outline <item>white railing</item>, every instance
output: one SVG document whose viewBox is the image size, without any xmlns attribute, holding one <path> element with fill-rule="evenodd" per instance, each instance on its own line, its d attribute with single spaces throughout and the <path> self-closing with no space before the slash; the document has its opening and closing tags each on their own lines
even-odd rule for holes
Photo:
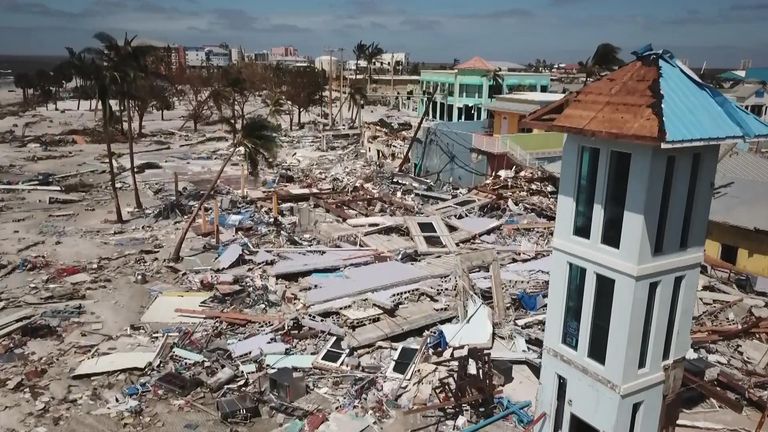
<svg viewBox="0 0 768 432">
<path fill-rule="evenodd" d="M 473 147 L 483 151 L 498 154 L 506 153 L 518 162 L 528 166 L 537 166 L 542 163 L 527 152 L 521 148 L 508 137 L 492 136 L 477 134 L 473 134 Z"/>
</svg>

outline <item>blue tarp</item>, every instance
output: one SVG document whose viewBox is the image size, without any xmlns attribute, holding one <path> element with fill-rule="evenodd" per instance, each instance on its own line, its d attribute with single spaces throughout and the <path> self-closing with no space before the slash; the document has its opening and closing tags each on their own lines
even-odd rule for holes
<svg viewBox="0 0 768 432">
<path fill-rule="evenodd" d="M 541 308 L 544 304 L 543 296 L 540 294 L 533 295 L 523 292 L 519 292 L 517 296 L 523 307 L 525 309 L 528 311 L 535 311 Z"/>
</svg>

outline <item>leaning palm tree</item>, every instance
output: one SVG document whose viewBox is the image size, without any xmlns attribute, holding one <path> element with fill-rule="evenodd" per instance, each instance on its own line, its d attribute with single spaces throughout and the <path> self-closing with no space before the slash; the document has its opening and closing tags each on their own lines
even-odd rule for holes
<svg viewBox="0 0 768 432">
<path fill-rule="evenodd" d="M 368 45 L 361 40 L 353 47 L 353 54 L 355 58 L 355 73 L 354 77 L 357 78 L 357 71 L 359 64 L 360 60 L 366 58 L 366 54 L 368 49 Z"/>
<path fill-rule="evenodd" d="M 173 252 L 169 259 L 175 262 L 179 262 L 182 247 L 186 237 L 198 214 L 215 189 L 224 170 L 236 153 L 241 150 L 252 175 L 257 176 L 260 163 L 270 164 L 275 160 L 279 146 L 277 134 L 281 128 L 261 115 L 246 120 L 238 135 L 235 136 L 230 147 L 230 151 L 213 179 L 211 184 L 191 215 L 183 229 L 178 239 Z"/>
</svg>

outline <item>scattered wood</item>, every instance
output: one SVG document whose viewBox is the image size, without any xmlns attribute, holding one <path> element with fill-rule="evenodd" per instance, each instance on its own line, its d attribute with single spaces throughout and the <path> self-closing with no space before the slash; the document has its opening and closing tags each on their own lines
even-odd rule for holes
<svg viewBox="0 0 768 432">
<path fill-rule="evenodd" d="M 20 191 L 27 190 L 50 191 L 61 191 L 63 190 L 61 186 L 48 186 L 26 185 L 0 185 L 0 190 L 16 190 Z"/>
<path fill-rule="evenodd" d="M 21 247 L 16 250 L 16 254 L 21 253 L 31 248 L 45 243 L 45 240 L 39 240 Z"/>
</svg>

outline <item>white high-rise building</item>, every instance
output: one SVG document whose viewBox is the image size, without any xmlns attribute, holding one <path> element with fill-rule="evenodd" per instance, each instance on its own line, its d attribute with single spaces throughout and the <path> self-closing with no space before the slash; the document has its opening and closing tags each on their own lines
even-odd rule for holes
<svg viewBox="0 0 768 432">
<path fill-rule="evenodd" d="M 547 415 L 534 429 L 541 432 L 581 431 L 651 432 L 674 424 L 678 412 L 676 395 L 681 383 L 684 357 L 690 346 L 691 320 L 696 297 L 719 145 L 768 135 L 768 126 L 703 83 L 667 51 L 653 51 L 649 45 L 635 60 L 575 94 L 530 115 L 526 126 L 567 133 L 563 154 L 556 224 L 552 244 L 553 258 L 537 411 Z"/>
</svg>

